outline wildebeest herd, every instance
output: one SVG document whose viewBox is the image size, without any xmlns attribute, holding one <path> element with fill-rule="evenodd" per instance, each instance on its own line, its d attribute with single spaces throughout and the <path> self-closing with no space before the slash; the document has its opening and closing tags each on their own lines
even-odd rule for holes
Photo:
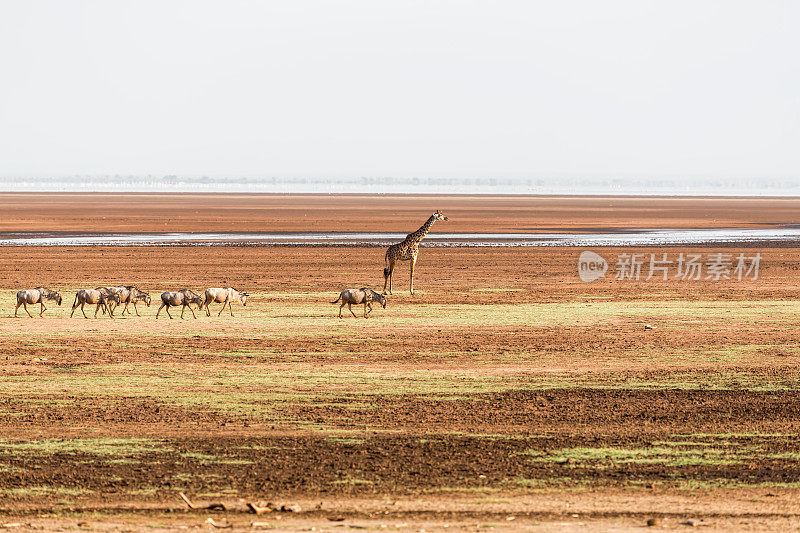
<svg viewBox="0 0 800 533">
<path fill-rule="evenodd" d="M 124 304 L 121 314 L 129 313 L 128 306 L 132 304 L 136 315 L 141 316 L 136 305 L 143 302 L 148 308 L 151 304 L 151 295 L 131 285 L 125 286 L 106 286 L 93 289 L 82 289 L 76 292 L 70 317 L 74 316 L 75 312 L 79 307 L 84 317 L 88 319 L 84 309 L 87 304 L 95 306 L 94 318 L 100 311 L 113 319 L 115 310 Z M 206 315 L 210 316 L 209 306 L 213 303 L 223 303 L 218 315 L 219 317 L 227 305 L 233 317 L 231 302 L 238 301 L 246 305 L 248 294 L 229 287 L 223 288 L 208 288 L 202 297 L 187 289 L 173 292 L 164 292 L 161 296 L 162 303 L 156 314 L 157 319 L 161 310 L 166 307 L 166 312 L 170 319 L 169 307 L 182 306 L 181 319 L 187 306 L 195 319 L 196 317 L 190 305 L 196 305 L 199 310 L 206 309 Z M 38 287 L 34 289 L 18 291 L 16 297 L 15 317 L 18 317 L 18 309 L 22 306 L 28 316 L 32 317 L 26 306 L 40 304 L 40 318 L 46 309 L 45 301 L 55 301 L 60 307 L 62 300 L 60 293 L 45 287 Z"/>
<path fill-rule="evenodd" d="M 115 309 L 124 305 L 121 316 L 128 312 L 128 307 L 131 303 L 137 316 L 141 316 L 136 305 L 141 302 L 150 307 L 151 299 L 149 293 L 140 290 L 134 286 L 107 286 L 94 289 L 82 289 L 76 292 L 72 306 L 71 319 L 78 308 L 86 319 L 88 318 L 83 307 L 88 304 L 95 306 L 94 318 L 100 311 L 113 319 Z M 156 320 L 163 308 L 171 320 L 170 307 L 181 307 L 181 319 L 188 307 L 194 319 L 197 318 L 192 307 L 194 304 L 201 312 L 204 308 L 207 316 L 211 316 L 210 307 L 212 303 L 221 303 L 220 316 L 227 306 L 232 317 L 234 316 L 231 305 L 235 300 L 246 306 L 248 294 L 229 287 L 223 288 L 207 288 L 203 298 L 190 290 L 168 291 L 161 294 L 161 305 L 156 314 Z M 368 318 L 369 314 L 372 310 L 372 303 L 377 302 L 385 309 L 387 301 L 385 296 L 369 288 L 344 289 L 333 303 L 341 302 L 338 317 L 342 318 L 343 307 L 347 305 L 351 313 L 356 316 L 352 309 L 352 304 L 364 304 L 364 318 Z M 38 288 L 18 291 L 16 297 L 15 318 L 21 306 L 31 319 L 32 317 L 26 306 L 40 304 L 40 318 L 46 309 L 45 301 L 55 301 L 60 307 L 62 300 L 60 293 L 45 287 Z"/>
<path fill-rule="evenodd" d="M 437 209 L 418 230 L 407 235 L 402 242 L 391 245 L 385 254 L 384 287 L 382 294 L 366 287 L 358 289 L 344 289 L 333 303 L 341 302 L 338 317 L 342 318 L 343 307 L 347 305 L 351 313 L 356 316 L 352 309 L 352 304 L 364 304 L 364 318 L 368 318 L 373 302 L 378 302 L 384 309 L 387 304 L 386 296 L 387 286 L 390 295 L 392 287 L 392 275 L 397 261 L 410 261 L 410 293 L 414 295 L 414 268 L 419 252 L 419 245 L 437 220 L 448 221 L 446 217 Z M 79 290 L 75 296 L 70 317 L 74 316 L 75 311 L 79 306 L 84 318 L 88 318 L 83 308 L 87 304 L 95 306 L 94 318 L 99 311 L 113 318 L 115 308 L 124 304 L 122 316 L 128 311 L 128 304 L 133 304 L 136 315 L 140 317 L 136 303 L 143 302 L 149 307 L 151 303 L 150 295 L 132 286 L 127 286 L 111 286 Z M 161 293 L 162 303 L 156 314 L 157 319 L 164 308 L 169 318 L 173 318 L 169 312 L 170 307 L 181 307 L 181 319 L 187 307 L 196 319 L 192 306 L 195 305 L 201 312 L 205 306 L 207 316 L 210 316 L 209 304 L 214 303 L 222 303 L 218 317 L 227 305 L 233 317 L 231 303 L 237 300 L 246 306 L 247 293 L 238 291 L 231 287 L 206 289 L 203 298 L 189 289 Z M 59 306 L 63 302 L 59 292 L 43 287 L 18 291 L 14 317 L 21 305 L 30 317 L 32 317 L 26 306 L 40 304 L 40 318 L 46 309 L 44 301 L 56 301 Z"/>
<path fill-rule="evenodd" d="M 95 306 L 94 319 L 100 311 L 113 319 L 115 309 L 124 305 L 121 316 L 128 312 L 128 307 L 131 303 L 137 316 L 141 316 L 136 305 L 141 302 L 150 307 L 151 299 L 149 294 L 131 285 L 98 287 L 94 289 L 82 289 L 76 292 L 72 306 L 71 319 L 78 308 L 86 319 L 88 318 L 83 307 L 88 304 Z M 168 291 L 161 294 L 161 305 L 156 314 L 156 320 L 163 308 L 171 320 L 170 307 L 181 307 L 181 319 L 187 307 L 195 319 L 197 318 L 192 307 L 194 304 L 201 312 L 204 308 L 207 316 L 211 316 L 210 307 L 212 303 L 221 303 L 220 316 L 227 306 L 233 317 L 232 302 L 237 301 L 246 306 L 248 293 L 238 291 L 230 286 L 223 288 L 208 288 L 202 297 L 190 290 Z M 369 288 L 345 289 L 333 303 L 341 302 L 338 318 L 342 318 L 342 309 L 346 305 L 355 318 L 352 308 L 352 304 L 364 304 L 364 318 L 368 318 L 373 302 L 377 302 L 385 309 L 387 300 L 385 296 Z M 26 306 L 40 304 L 40 318 L 46 309 L 45 301 L 55 301 L 60 307 L 62 300 L 60 293 L 45 287 L 38 288 L 18 291 L 16 297 L 15 318 L 21 306 L 31 319 L 32 317 Z"/>
</svg>

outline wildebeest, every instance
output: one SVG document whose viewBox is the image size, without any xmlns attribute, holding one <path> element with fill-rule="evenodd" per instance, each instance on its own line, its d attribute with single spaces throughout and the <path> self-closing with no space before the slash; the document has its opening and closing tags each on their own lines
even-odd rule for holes
<svg viewBox="0 0 800 533">
<path fill-rule="evenodd" d="M 115 292 L 106 292 L 95 289 L 91 290 L 79 290 L 76 294 L 72 307 L 72 312 L 70 316 L 72 318 L 75 311 L 79 306 L 85 318 L 89 318 L 85 315 L 84 304 L 96 305 L 94 316 L 96 319 L 98 310 L 102 309 L 109 312 L 109 316 L 113 318 L 113 309 L 108 305 L 110 301 L 119 304 L 119 294 Z"/>
<path fill-rule="evenodd" d="M 346 289 L 341 292 L 338 299 L 330 303 L 337 303 L 341 301 L 339 313 L 339 318 L 342 318 L 342 310 L 345 304 L 348 308 L 355 318 L 356 316 L 351 307 L 352 304 L 364 304 L 364 318 L 368 318 L 368 314 L 372 309 L 371 302 L 376 301 L 381 304 L 384 309 L 386 306 L 387 300 L 385 296 L 369 288 L 362 288 L 358 289 Z"/>
<path fill-rule="evenodd" d="M 105 287 L 104 289 L 110 290 L 119 294 L 120 300 L 120 304 L 126 304 L 121 314 L 123 317 L 127 311 L 128 313 L 128 305 L 133 302 L 134 310 L 137 316 L 142 316 L 138 313 L 137 302 L 142 301 L 149 307 L 151 304 L 151 298 L 149 294 L 140 290 L 134 286 L 129 286 Z"/>
<path fill-rule="evenodd" d="M 59 306 L 62 304 L 62 299 L 59 293 L 44 287 L 37 287 L 36 289 L 24 290 L 17 292 L 17 300 L 14 317 L 17 317 L 18 308 L 22 306 L 30 318 L 32 316 L 27 309 L 27 304 L 34 304 L 39 303 L 41 307 L 39 316 L 41 317 L 46 309 L 47 309 L 44 304 L 45 300 L 55 300 Z"/>
<path fill-rule="evenodd" d="M 122 294 L 125 287 L 113 286 L 105 286 L 103 287 L 97 287 L 94 289 L 98 291 L 107 296 L 118 295 L 120 303 L 122 300 Z M 116 304 L 116 298 L 110 298 L 107 304 L 114 303 Z M 104 315 L 107 307 L 113 309 L 113 306 L 108 305 L 102 309 Z"/>
<path fill-rule="evenodd" d="M 210 316 L 210 303 L 222 303 L 223 305 L 218 314 L 219 317 L 227 304 L 232 317 L 234 316 L 232 311 L 231 302 L 238 299 L 245 307 L 248 295 L 248 293 L 240 292 L 230 287 L 226 287 L 224 288 L 209 288 L 205 290 L 205 298 L 204 303 L 206 310 L 207 316 Z"/>
<path fill-rule="evenodd" d="M 191 308 L 191 304 L 197 304 L 199 310 L 203 310 L 204 300 L 192 291 L 187 289 L 174 292 L 164 292 L 161 296 L 162 304 L 156 314 L 156 320 L 158 317 L 161 309 L 166 307 L 166 312 L 170 319 L 174 318 L 169 314 L 169 307 L 178 306 L 182 306 L 181 318 L 183 318 L 184 311 L 188 307 L 192 313 L 193 317 L 196 318 L 196 316 Z"/>
</svg>

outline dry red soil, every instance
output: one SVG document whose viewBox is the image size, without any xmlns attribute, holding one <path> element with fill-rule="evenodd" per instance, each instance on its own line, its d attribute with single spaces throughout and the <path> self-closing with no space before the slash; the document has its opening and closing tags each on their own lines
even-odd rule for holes
<svg viewBox="0 0 800 533">
<path fill-rule="evenodd" d="M 166 232 L 251 231 L 380 231 L 407 232 L 417 228 L 435 210 L 439 209 L 450 218 L 447 225 L 437 226 L 437 231 L 456 232 L 507 232 L 580 231 L 584 229 L 646 227 L 756 227 L 797 222 L 800 218 L 800 198 L 567 197 L 505 196 L 418 196 L 214 194 L 158 194 L 0 193 L 3 214 L 0 218 L 0 231 Z"/>
<path fill-rule="evenodd" d="M 728 282 L 618 281 L 613 276 L 588 284 L 576 279 L 578 248 L 423 248 L 417 266 L 417 296 L 407 295 L 407 265 L 402 265 L 388 309 L 376 309 L 371 321 L 337 321 L 330 301 L 339 289 L 357 282 L 382 288 L 382 248 L 233 247 L 127 248 L 0 248 L 0 289 L 8 300 L 15 290 L 43 284 L 64 291 L 64 306 L 50 305 L 44 319 L 14 319 L 11 300 L 0 309 L 0 469 L 0 523 L 19 523 L 24 528 L 165 529 L 200 526 L 208 516 L 243 528 L 262 521 L 277 529 L 397 528 L 403 530 L 570 529 L 635 530 L 654 517 L 666 529 L 691 520 L 709 530 L 783 530 L 800 526 L 800 373 L 793 303 L 797 299 L 800 247 L 720 249 L 726 253 L 762 253 L 760 279 Z M 451 217 L 447 231 L 537 231 L 548 228 L 737 226 L 795 222 L 800 211 L 800 200 L 560 198 L 344 197 L 113 195 L 2 195 L 7 206 L 0 218 L 0 231 L 133 231 L 350 230 L 411 231 L 437 207 Z M 234 306 L 237 317 L 155 322 L 155 307 L 142 309 L 143 318 L 67 319 L 73 292 L 86 286 L 132 283 L 156 294 L 171 288 L 233 285 L 254 293 L 246 308 Z M 120 452 L 59 448 L 53 439 L 134 439 L 146 440 Z M 300 505 L 301 511 L 248 515 L 242 499 Z M 205 503 L 222 501 L 230 511 L 185 511 L 180 490 Z M 370 376 L 401 377 L 402 389 L 369 395 Z M 492 318 L 515 305 L 530 305 L 530 319 L 518 323 Z M 486 323 L 451 322 L 467 305 L 485 309 Z M 175 382 L 169 389 L 143 381 L 138 395 L 123 383 L 140 375 Z M 650 303 L 665 312 L 632 321 L 623 307 L 647 308 Z M 268 385 L 256 379 L 280 372 L 297 375 L 288 385 Z M 90 393 L 84 387 L 108 374 L 120 379 Z M 424 380 L 428 373 L 456 380 L 449 389 Z M 678 254 L 693 249 L 641 249 L 626 252 Z M 221 408 L 231 393 L 248 408 Z M 619 314 L 603 319 L 604 305 L 621 307 Z M 580 318 L 581 305 L 599 316 Z M 621 250 L 595 250 L 610 259 Z M 332 380 L 310 383 L 319 374 Z M 646 320 L 659 327 L 644 331 Z"/>
</svg>

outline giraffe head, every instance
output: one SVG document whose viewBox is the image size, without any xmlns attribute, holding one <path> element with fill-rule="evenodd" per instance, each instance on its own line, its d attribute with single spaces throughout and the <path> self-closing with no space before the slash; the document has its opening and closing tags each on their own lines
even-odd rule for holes
<svg viewBox="0 0 800 533">
<path fill-rule="evenodd" d="M 448 219 L 447 217 L 442 214 L 438 209 L 433 215 L 434 219 L 438 220 L 447 221 Z"/>
</svg>

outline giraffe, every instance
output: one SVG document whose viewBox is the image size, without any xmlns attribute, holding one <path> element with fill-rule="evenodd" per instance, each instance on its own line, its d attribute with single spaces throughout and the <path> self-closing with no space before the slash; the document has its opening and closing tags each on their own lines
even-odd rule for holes
<svg viewBox="0 0 800 533">
<path fill-rule="evenodd" d="M 395 265 L 398 260 L 404 261 L 410 259 L 410 294 L 414 295 L 414 269 L 419 251 L 419 244 L 429 231 L 431 227 L 436 220 L 448 221 L 447 217 L 437 210 L 418 230 L 412 233 L 408 234 L 404 241 L 390 246 L 385 255 L 384 281 L 383 294 L 386 294 L 387 284 L 389 289 L 389 294 L 392 294 L 392 276 Z"/>
</svg>

